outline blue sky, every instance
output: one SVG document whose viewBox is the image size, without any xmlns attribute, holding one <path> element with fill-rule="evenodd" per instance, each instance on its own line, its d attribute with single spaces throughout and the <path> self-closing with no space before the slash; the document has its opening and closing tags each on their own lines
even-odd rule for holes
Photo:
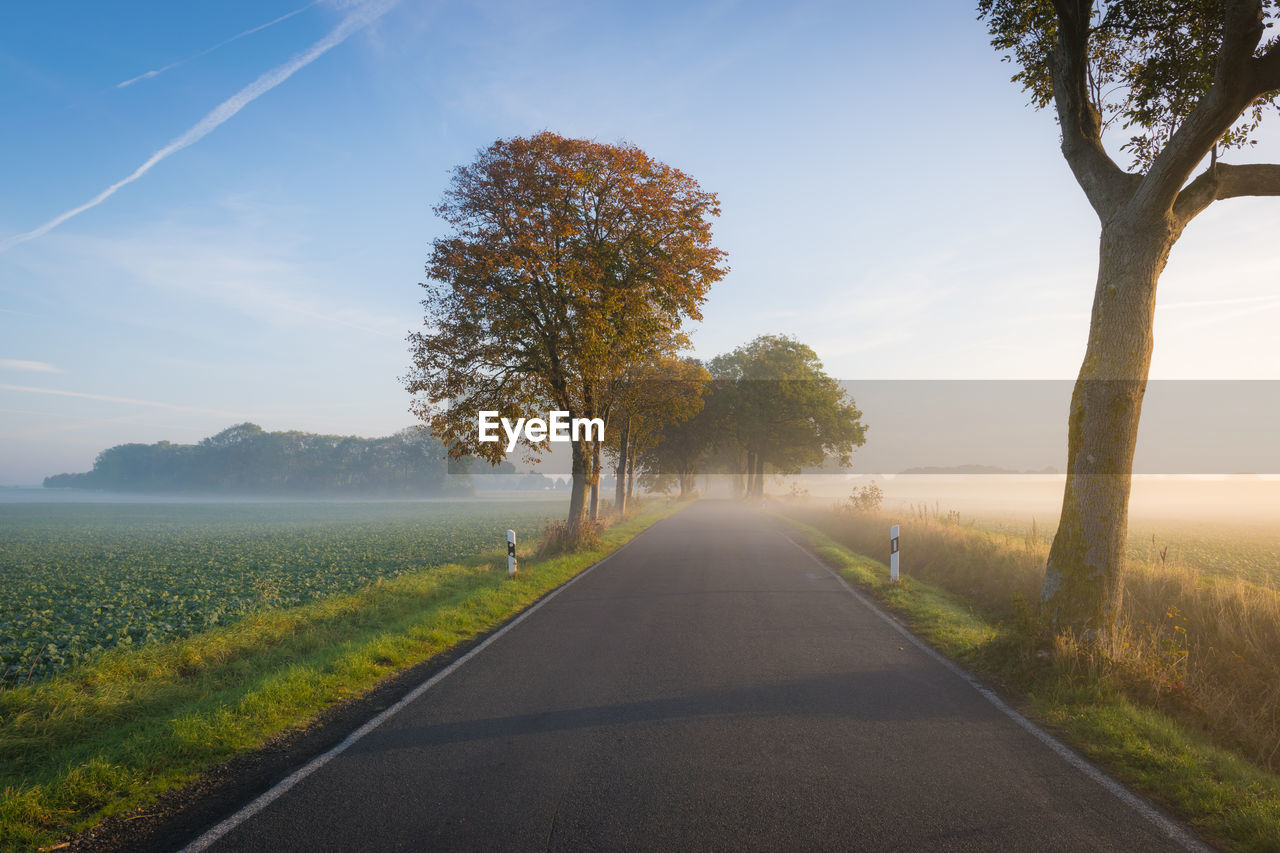
<svg viewBox="0 0 1280 853">
<path fill-rule="evenodd" d="M 1083 351 L 1096 252 L 1097 223 L 1061 159 L 1052 116 L 1030 110 L 966 3 L 891 4 L 436 2 L 418 0 L 95 3 L 49 0 L 0 10 L 0 483 L 35 483 L 49 473 L 86 470 L 99 450 L 125 441 L 194 441 L 238 421 L 332 433 L 380 435 L 412 423 L 399 377 L 408 366 L 404 335 L 420 323 L 418 283 L 431 241 L 443 232 L 432 212 L 452 169 L 498 138 L 547 130 L 606 141 L 627 140 L 695 176 L 724 206 L 715 232 L 733 270 L 712 292 L 694 337 L 697 354 L 708 358 L 763 333 L 791 333 L 815 347 L 832 374 L 845 378 L 1071 378 Z M 1161 286 L 1153 376 L 1167 378 L 1280 378 L 1280 351 L 1275 347 L 1278 203 L 1265 199 L 1219 203 L 1193 224 L 1176 249 Z M 26 239 L 126 178 L 175 141 L 187 141 L 101 203 Z M 1268 139 L 1252 157 L 1280 156 Z"/>
</svg>

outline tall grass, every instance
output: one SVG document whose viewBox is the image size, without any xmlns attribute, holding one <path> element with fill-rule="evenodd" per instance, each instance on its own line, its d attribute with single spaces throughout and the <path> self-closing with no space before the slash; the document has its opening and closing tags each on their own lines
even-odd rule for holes
<svg viewBox="0 0 1280 853">
<path fill-rule="evenodd" d="M 1058 664 L 1073 668 L 1081 678 L 1100 679 L 1141 704 L 1152 705 L 1206 732 L 1215 742 L 1237 750 L 1268 770 L 1280 771 L 1280 591 L 1244 580 L 1205 575 L 1154 547 L 1146 561 L 1130 560 L 1123 570 L 1123 601 L 1119 627 L 1106 648 L 1087 648 L 1061 637 L 1053 653 Z M 901 570 L 904 577 L 916 577 L 964 597 L 988 618 L 1010 626 L 1027 625 L 1037 599 L 1050 544 L 1033 525 L 1022 537 L 985 531 L 963 524 L 957 514 L 941 515 L 936 508 L 916 507 L 907 520 L 877 512 L 844 512 L 796 507 L 787 511 L 859 553 L 887 560 L 889 525 L 900 522 Z M 1023 653 L 1032 654 L 1029 636 Z"/>
</svg>

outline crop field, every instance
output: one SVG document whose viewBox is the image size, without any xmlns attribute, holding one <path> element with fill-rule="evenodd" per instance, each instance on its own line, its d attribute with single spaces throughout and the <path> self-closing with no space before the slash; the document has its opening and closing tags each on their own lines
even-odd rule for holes
<svg viewBox="0 0 1280 853">
<path fill-rule="evenodd" d="M 1143 565 L 1194 571 L 1205 579 L 1238 579 L 1263 586 L 1280 589 L 1280 524 L 1252 520 L 1207 522 L 1203 521 L 1138 517 L 1130 520 L 1127 552 L 1130 561 Z M 1007 515 L 977 515 L 970 518 L 961 517 L 962 523 L 971 522 L 975 527 L 1019 538 L 1031 537 L 1033 528 L 1035 539 L 1046 545 L 1052 541 L 1056 518 L 1033 523 L 1030 518 Z"/>
<path fill-rule="evenodd" d="M 1231 524 L 1152 522 L 1137 519 L 1130 527 L 1129 554 L 1131 560 L 1156 565 L 1175 562 L 1199 571 L 1207 576 L 1237 578 L 1260 585 L 1280 588 L 1280 525 L 1242 522 Z"/>
<path fill-rule="evenodd" d="M 559 500 L 485 502 L 285 503 L 84 503 L 0 503 L 0 687 L 34 681 L 115 647 L 159 642 L 223 624 L 260 609 L 287 607 L 505 546 L 505 529 L 514 528 L 520 541 L 540 535 L 547 519 L 563 513 Z"/>
</svg>

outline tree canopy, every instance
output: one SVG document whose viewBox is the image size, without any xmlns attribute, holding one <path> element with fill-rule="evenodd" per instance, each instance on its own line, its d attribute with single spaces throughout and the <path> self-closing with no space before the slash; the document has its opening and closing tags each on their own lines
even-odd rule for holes
<svg viewBox="0 0 1280 853">
<path fill-rule="evenodd" d="M 662 427 L 655 442 L 641 457 L 650 482 L 659 483 L 675 479 L 684 495 L 692 488 L 692 478 L 713 453 L 719 453 L 739 475 L 745 475 L 744 488 L 747 495 L 762 495 L 766 470 L 778 473 L 798 473 L 804 466 L 819 465 L 831 458 L 840 466 L 849 466 L 853 449 L 865 443 L 866 431 L 860 412 L 835 379 L 827 375 L 813 349 L 788 336 L 765 335 L 714 359 L 708 365 L 710 377 L 703 389 L 704 405 L 687 419 L 674 419 Z"/>
<path fill-rule="evenodd" d="M 492 409 L 512 418 L 553 408 L 584 418 L 608 417 L 613 387 L 627 369 L 684 343 L 682 323 L 701 318 L 700 307 L 710 286 L 725 275 L 724 252 L 713 246 L 710 220 L 720 212 L 716 195 L 702 190 L 694 179 L 627 144 L 610 145 L 547 133 L 498 141 L 456 171 L 436 212 L 452 229 L 451 233 L 435 240 L 427 266 L 425 330 L 409 335 L 413 365 L 404 382 L 415 400 L 411 408 L 457 455 L 470 454 L 495 462 L 503 458 L 502 446 L 477 441 L 476 414 Z M 574 485 L 569 524 L 578 524 L 585 514 L 584 488 L 599 481 L 599 448 L 572 443 Z M 535 448 L 525 445 L 525 459 L 537 458 Z"/>
<path fill-rule="evenodd" d="M 1280 35 L 1271 34 L 1278 11 L 1274 0 L 979 0 L 978 11 L 988 24 L 994 46 L 1018 69 L 1011 79 L 1025 87 L 1037 107 L 1054 106 L 1063 135 L 1063 153 L 1100 215 L 1134 194 L 1142 183 L 1144 198 L 1175 209 L 1182 226 L 1214 200 L 1243 195 L 1280 194 L 1280 165 L 1233 166 L 1217 162 L 1220 153 L 1252 146 L 1264 117 L 1276 109 L 1280 92 Z M 1132 156 L 1131 172 L 1119 168 L 1102 145 L 1103 134 L 1112 130 L 1126 138 L 1118 147 Z M 1192 186 L 1184 186 L 1194 169 L 1210 154 L 1212 161 Z"/>
<path fill-rule="evenodd" d="M 748 494 L 762 494 L 765 465 L 780 473 L 795 473 L 807 465 L 819 465 L 830 456 L 842 466 L 850 465 L 853 449 L 865 443 L 866 427 L 860 422 L 861 413 L 835 379 L 827 375 L 813 349 L 788 336 L 765 335 L 711 361 L 709 370 L 714 378 L 724 381 L 722 401 L 733 436 L 747 455 Z"/>
<path fill-rule="evenodd" d="M 614 406 L 614 420 L 617 426 L 607 445 L 616 462 L 616 484 L 615 505 L 620 513 L 624 510 L 633 486 L 635 461 L 659 445 L 671 447 L 669 429 L 696 418 L 704 406 L 710 377 L 705 367 L 695 358 L 678 358 L 663 356 L 629 370 L 617 389 Z"/>
</svg>

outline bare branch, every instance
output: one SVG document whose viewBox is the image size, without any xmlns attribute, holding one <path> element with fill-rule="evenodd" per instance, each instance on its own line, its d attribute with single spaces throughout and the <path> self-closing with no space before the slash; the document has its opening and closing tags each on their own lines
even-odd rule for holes
<svg viewBox="0 0 1280 853">
<path fill-rule="evenodd" d="M 1106 152 L 1101 142 L 1101 117 L 1090 96 L 1087 53 L 1092 0 L 1055 0 L 1054 5 L 1058 20 L 1058 40 L 1050 61 L 1053 82 L 1054 98 L 1062 134 L 1062 151 L 1072 171 L 1098 215 L 1105 221 L 1130 194 L 1137 179 L 1117 166 Z"/>
<path fill-rule="evenodd" d="M 1209 167 L 1182 190 L 1174 206 L 1174 213 L 1183 226 L 1215 201 L 1244 196 L 1280 196 L 1280 164 L 1265 164 L 1231 165 L 1218 163 Z"/>
</svg>

